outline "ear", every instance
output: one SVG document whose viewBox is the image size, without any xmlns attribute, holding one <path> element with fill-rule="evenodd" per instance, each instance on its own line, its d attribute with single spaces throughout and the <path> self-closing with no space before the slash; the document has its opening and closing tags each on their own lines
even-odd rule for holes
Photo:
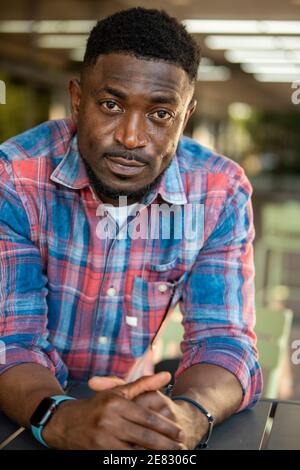
<svg viewBox="0 0 300 470">
<path fill-rule="evenodd" d="M 69 90 L 71 106 L 71 113 L 74 123 L 77 124 L 78 122 L 78 117 L 80 104 L 81 96 L 81 87 L 79 79 L 75 78 L 74 78 L 70 80 L 69 85 Z"/>
<path fill-rule="evenodd" d="M 194 112 L 197 106 L 197 100 L 193 98 L 192 98 L 188 106 L 185 116 L 182 128 L 182 135 L 184 131 L 189 120 L 191 116 Z"/>
</svg>

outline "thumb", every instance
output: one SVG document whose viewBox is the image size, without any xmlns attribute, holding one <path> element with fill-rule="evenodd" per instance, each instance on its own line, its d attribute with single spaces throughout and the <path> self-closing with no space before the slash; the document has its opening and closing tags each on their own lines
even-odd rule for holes
<svg viewBox="0 0 300 470">
<path fill-rule="evenodd" d="M 94 376 L 88 381 L 88 385 L 90 389 L 96 392 L 109 389 L 114 388 L 118 386 L 124 385 L 127 383 L 124 380 L 115 376 L 106 377 L 102 377 Z"/>
<path fill-rule="evenodd" d="M 170 382 L 172 377 L 169 372 L 161 372 L 150 376 L 145 376 L 133 382 L 120 387 L 119 386 L 119 390 L 125 398 L 131 400 L 143 393 L 152 391 L 156 391 L 165 386 Z"/>
</svg>

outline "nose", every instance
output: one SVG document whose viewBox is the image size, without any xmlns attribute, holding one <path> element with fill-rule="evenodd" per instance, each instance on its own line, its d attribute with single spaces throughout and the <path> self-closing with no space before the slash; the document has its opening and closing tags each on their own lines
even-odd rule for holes
<svg viewBox="0 0 300 470">
<path fill-rule="evenodd" d="M 143 117 L 138 113 L 125 113 L 122 120 L 119 124 L 115 132 L 114 136 L 116 141 L 121 144 L 128 149 L 133 149 L 147 146 L 148 141 L 145 130 L 145 125 Z"/>
</svg>

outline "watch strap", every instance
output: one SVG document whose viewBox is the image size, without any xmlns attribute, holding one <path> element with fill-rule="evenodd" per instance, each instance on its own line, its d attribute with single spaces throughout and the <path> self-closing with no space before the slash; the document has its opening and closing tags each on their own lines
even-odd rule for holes
<svg viewBox="0 0 300 470">
<path fill-rule="evenodd" d="M 40 442 L 42 444 L 47 447 L 49 447 L 46 443 L 42 436 L 42 433 L 45 425 L 37 426 L 33 426 L 32 424 L 31 429 L 32 433 L 36 440 Z M 60 403 L 64 401 L 71 400 L 75 400 L 75 398 L 65 395 L 55 395 L 50 397 L 51 399 L 55 401 L 56 408 Z"/>
</svg>

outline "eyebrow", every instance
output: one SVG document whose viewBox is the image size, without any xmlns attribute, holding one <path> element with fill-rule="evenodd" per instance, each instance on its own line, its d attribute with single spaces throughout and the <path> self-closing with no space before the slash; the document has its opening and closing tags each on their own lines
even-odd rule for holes
<svg viewBox="0 0 300 470">
<path fill-rule="evenodd" d="M 170 104 L 179 105 L 178 99 L 174 96 L 166 96 L 162 94 L 150 97 L 149 102 L 155 104 L 166 103 Z M 128 98 L 128 95 L 122 91 L 110 86 L 106 86 L 97 90 L 97 94 L 103 92 L 109 93 L 110 94 L 120 99 L 125 100 Z"/>
</svg>

